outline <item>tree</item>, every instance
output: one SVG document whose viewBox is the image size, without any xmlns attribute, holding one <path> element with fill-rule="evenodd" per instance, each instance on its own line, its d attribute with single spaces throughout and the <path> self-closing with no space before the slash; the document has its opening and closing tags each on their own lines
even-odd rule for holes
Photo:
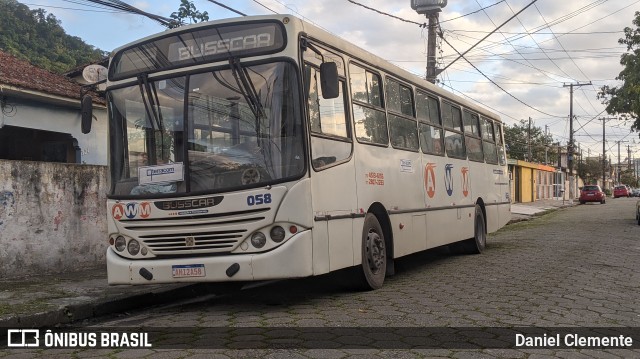
<svg viewBox="0 0 640 359">
<path fill-rule="evenodd" d="M 557 151 L 553 145 L 553 139 L 551 135 L 545 134 L 542 128 L 534 126 L 529 130 L 529 121 L 521 120 L 519 124 L 515 124 L 511 126 L 505 124 L 504 129 L 505 144 L 508 157 L 513 159 L 524 160 L 531 162 L 545 163 L 546 160 L 550 163 L 557 163 Z M 529 147 L 531 154 L 531 158 L 529 158 Z"/>
<path fill-rule="evenodd" d="M 584 180 L 587 184 L 591 183 L 595 183 L 602 178 L 602 161 L 592 158 L 588 158 L 584 161 L 579 161 L 577 168 L 578 176 Z M 608 168 L 609 165 L 607 161 L 605 161 L 605 168 Z"/>
<path fill-rule="evenodd" d="M 170 17 L 176 21 L 168 27 L 175 28 L 183 25 L 185 20 L 189 20 L 189 23 L 195 23 L 210 20 L 207 11 L 199 12 L 195 7 L 192 1 L 186 0 L 182 0 L 178 11 L 171 14 Z"/>
<path fill-rule="evenodd" d="M 83 42 L 80 38 L 67 35 L 61 26 L 59 20 L 52 14 L 47 14 L 45 10 L 41 9 L 30 10 L 27 6 L 14 0 L 0 0 L 0 49 L 14 56 L 28 61 L 34 65 L 54 72 L 63 73 L 79 66 L 98 61 L 104 58 L 107 53 Z"/>
<path fill-rule="evenodd" d="M 624 30 L 625 37 L 618 40 L 618 44 L 625 44 L 628 51 L 621 56 L 620 63 L 624 68 L 615 79 L 624 82 L 620 87 L 603 86 L 598 94 L 598 98 L 605 104 L 607 113 L 613 115 L 618 115 L 626 120 L 632 120 L 631 131 L 640 131 L 640 23 L 640 12 L 635 12 L 635 19 L 632 21 L 636 28 L 625 27 Z"/>
<path fill-rule="evenodd" d="M 627 169 L 629 170 L 623 170 L 620 175 L 620 183 L 628 185 L 632 187 L 638 187 L 638 181 L 633 170 L 631 169 Z"/>
</svg>

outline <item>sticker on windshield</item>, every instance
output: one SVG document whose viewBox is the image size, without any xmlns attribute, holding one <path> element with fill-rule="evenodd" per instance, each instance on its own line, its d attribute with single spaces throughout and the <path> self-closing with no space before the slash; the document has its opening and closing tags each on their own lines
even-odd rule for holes
<svg viewBox="0 0 640 359">
<path fill-rule="evenodd" d="M 173 163 L 169 164 L 152 166 L 143 166 L 138 168 L 138 172 L 139 184 L 148 184 L 168 182 L 174 182 L 183 181 L 184 179 L 183 163 Z"/>
</svg>

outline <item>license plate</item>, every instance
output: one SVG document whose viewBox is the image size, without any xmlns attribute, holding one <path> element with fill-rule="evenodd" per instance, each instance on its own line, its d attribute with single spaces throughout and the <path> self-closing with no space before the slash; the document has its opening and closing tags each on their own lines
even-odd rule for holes
<svg viewBox="0 0 640 359">
<path fill-rule="evenodd" d="M 173 278 L 196 277 L 205 277 L 205 268 L 203 264 L 194 264 L 192 265 L 176 265 L 172 266 L 172 274 Z"/>
<path fill-rule="evenodd" d="M 586 195 L 588 196 L 594 196 L 594 194 L 590 193 L 588 194 Z"/>
</svg>

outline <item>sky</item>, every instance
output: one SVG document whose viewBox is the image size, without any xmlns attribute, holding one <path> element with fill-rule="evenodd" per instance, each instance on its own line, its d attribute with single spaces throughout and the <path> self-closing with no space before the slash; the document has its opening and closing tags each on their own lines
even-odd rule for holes
<svg viewBox="0 0 640 359">
<path fill-rule="evenodd" d="M 497 113 L 507 125 L 531 120 L 533 125 L 548 131 L 554 139 L 564 145 L 569 141 L 570 84 L 592 84 L 573 87 L 574 141 L 579 145 L 584 157 L 602 155 L 602 117 L 609 117 L 596 94 L 603 85 L 618 86 L 622 83 L 615 79 L 621 71 L 620 58 L 627 47 L 618 43 L 625 27 L 633 27 L 634 12 L 640 11 L 640 0 L 538 0 L 514 18 L 516 13 L 530 4 L 533 0 L 449 0 L 439 16 L 444 39 L 461 53 L 477 45 L 464 56 L 472 65 L 463 59 L 454 60 L 459 56 L 445 41 L 439 41 L 439 68 L 448 67 L 438 77 L 437 85 Z M 426 74 L 427 30 L 418 25 L 428 21 L 412 9 L 410 0 L 217 0 L 247 15 L 290 14 L 302 18 L 371 52 L 421 77 Z M 164 27 L 151 19 L 107 9 L 84 0 L 19 0 L 33 9 L 42 8 L 56 16 L 67 33 L 81 38 L 87 43 L 103 50 L 109 51 L 140 38 L 165 31 Z M 640 140 L 638 133 L 630 132 L 630 124 L 617 119 L 609 119 L 605 124 L 607 156 L 617 163 L 619 140 L 622 161 L 626 161 L 628 145 L 634 158 L 640 158 Z M 129 4 L 148 12 L 167 17 L 179 8 L 180 0 L 124 0 Z M 198 11 L 207 11 L 211 20 L 240 16 L 207 0 L 192 0 Z M 487 35 L 505 22 L 504 26 L 480 42 Z"/>
</svg>

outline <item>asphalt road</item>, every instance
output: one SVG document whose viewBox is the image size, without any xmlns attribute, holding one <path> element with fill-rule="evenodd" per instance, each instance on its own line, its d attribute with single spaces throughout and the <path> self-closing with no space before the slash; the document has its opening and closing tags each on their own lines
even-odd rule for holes
<svg viewBox="0 0 640 359">
<path fill-rule="evenodd" d="M 85 324 L 90 331 L 129 327 L 158 328 L 165 335 L 155 336 L 154 348 L 122 351 L 106 349 L 94 350 L 14 351 L 7 356 L 30 354 L 43 357 L 176 358 L 234 357 L 295 358 L 392 357 L 405 358 L 442 357 L 465 358 L 545 358 L 558 357 L 593 358 L 640 357 L 640 350 L 620 349 L 566 349 L 551 347 L 540 349 L 513 348 L 512 331 L 507 335 L 495 334 L 500 327 L 526 331 L 530 327 L 558 329 L 564 327 L 640 327 L 640 229 L 634 217 L 635 199 L 608 199 L 606 205 L 586 204 L 560 210 L 529 221 L 511 225 L 489 236 L 487 250 L 481 255 L 462 256 L 450 254 L 447 249 L 437 249 L 404 258 L 396 262 L 396 275 L 387 279 L 382 289 L 370 292 L 353 292 L 338 284 L 343 273 L 307 279 L 282 281 L 244 290 L 182 302 Z M 635 347 L 640 348 L 640 337 L 636 338 Z M 494 349 L 466 349 L 489 346 Z M 158 349 L 158 345 L 177 349 Z M 212 326 L 222 332 L 208 331 Z M 269 345 L 284 349 L 266 349 Z M 418 348 L 422 342 L 427 349 Z"/>
</svg>

